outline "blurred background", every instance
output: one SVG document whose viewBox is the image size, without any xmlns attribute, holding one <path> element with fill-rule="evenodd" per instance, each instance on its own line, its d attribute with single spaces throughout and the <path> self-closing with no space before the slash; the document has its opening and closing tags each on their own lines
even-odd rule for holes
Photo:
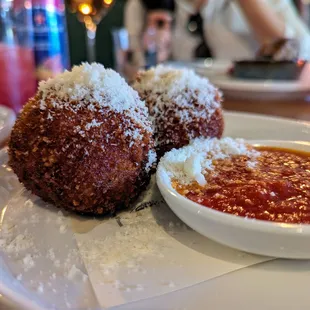
<svg viewBox="0 0 310 310">
<path fill-rule="evenodd" d="M 126 0 L 114 0 L 115 3 L 107 13 L 107 14 L 99 24 L 97 28 L 96 45 L 96 61 L 101 63 L 108 67 L 114 68 L 114 49 L 112 37 L 112 30 L 116 28 L 122 28 L 124 25 L 124 12 Z M 66 13 L 68 28 L 69 47 L 70 53 L 71 64 L 76 65 L 87 60 L 86 33 L 86 29 L 84 25 L 78 21 L 75 13 L 71 13 L 67 8 Z"/>
<path fill-rule="evenodd" d="M 85 61 L 91 62 L 96 61 L 119 72 L 129 83 L 134 79 L 137 71 L 162 63 L 178 68 L 191 68 L 201 75 L 207 77 L 224 92 L 226 98 L 251 99 L 287 99 L 297 95 L 304 100 L 310 92 L 310 85 L 306 68 L 310 57 L 310 6 L 307 0 L 158 0 L 0 0 L 0 67 L 0 105 L 8 107 L 18 113 L 27 100 L 34 95 L 38 82 L 44 80 Z M 254 71 L 247 66 L 239 72 L 237 60 L 256 61 Z M 263 62 L 265 67 L 257 67 L 257 61 Z"/>
<path fill-rule="evenodd" d="M 114 48 L 112 36 L 112 30 L 116 28 L 122 28 L 124 24 L 125 5 L 128 0 L 114 0 L 115 3 L 108 12 L 106 16 L 100 23 L 97 29 L 97 43 L 96 45 L 97 61 L 105 65 L 105 66 L 114 68 L 115 64 L 114 57 Z M 83 61 L 87 61 L 86 35 L 86 31 L 84 25 L 78 21 L 74 13 L 72 13 L 67 8 L 66 13 L 68 28 L 69 43 L 71 63 L 73 65 L 79 64 Z M 309 12 L 309 5 L 310 1 L 294 0 L 292 2 L 305 22 L 310 26 Z"/>
</svg>

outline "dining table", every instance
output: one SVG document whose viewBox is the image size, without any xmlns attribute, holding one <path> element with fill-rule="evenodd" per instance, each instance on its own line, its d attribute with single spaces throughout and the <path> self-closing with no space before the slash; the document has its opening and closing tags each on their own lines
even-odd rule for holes
<svg viewBox="0 0 310 310">
<path fill-rule="evenodd" d="M 234 111 L 251 113 L 260 114 L 268 116 L 272 116 L 288 118 L 303 121 L 310 121 L 310 97 L 306 97 L 308 98 L 293 100 L 243 100 L 224 98 L 223 103 L 223 108 L 228 111 Z"/>
</svg>

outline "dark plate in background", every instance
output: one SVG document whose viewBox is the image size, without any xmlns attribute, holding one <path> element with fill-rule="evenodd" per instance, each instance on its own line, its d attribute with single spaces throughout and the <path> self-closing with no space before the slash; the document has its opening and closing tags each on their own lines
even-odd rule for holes
<svg viewBox="0 0 310 310">
<path fill-rule="evenodd" d="M 235 61 L 234 66 L 230 72 L 230 75 L 236 78 L 244 79 L 259 80 L 282 80 L 280 81 L 289 80 L 298 80 L 305 66 L 306 62 L 304 61 L 267 61 L 263 60 L 251 61 L 244 60 L 242 61 Z"/>
</svg>

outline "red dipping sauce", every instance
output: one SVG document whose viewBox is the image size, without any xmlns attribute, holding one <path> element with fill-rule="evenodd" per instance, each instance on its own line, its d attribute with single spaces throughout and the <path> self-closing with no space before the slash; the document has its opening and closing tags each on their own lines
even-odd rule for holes
<svg viewBox="0 0 310 310">
<path fill-rule="evenodd" d="M 233 156 L 227 159 L 213 161 L 214 170 L 205 175 L 208 184 L 202 187 L 196 182 L 190 185 L 182 185 L 173 181 L 174 188 L 181 194 L 193 201 L 207 207 L 223 212 L 243 217 L 276 222 L 310 224 L 310 153 L 301 152 L 293 150 L 267 147 L 255 148 L 260 152 L 260 156 L 253 162 L 249 162 L 247 156 Z"/>
</svg>

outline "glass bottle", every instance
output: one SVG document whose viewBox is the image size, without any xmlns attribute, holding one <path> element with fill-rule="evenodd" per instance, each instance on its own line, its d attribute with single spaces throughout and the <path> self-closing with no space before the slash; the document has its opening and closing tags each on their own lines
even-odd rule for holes
<svg viewBox="0 0 310 310">
<path fill-rule="evenodd" d="M 15 16 L 15 8 L 12 1 L 4 0 L 0 0 L 0 85 L 0 104 L 4 105 L 12 109 L 17 113 L 18 113 L 29 98 L 35 94 L 36 86 L 35 67 L 33 53 L 33 43 L 31 35 L 32 28 L 31 21 L 27 16 L 29 12 L 27 8 L 23 18 L 24 26 L 23 35 L 18 35 L 16 29 Z"/>
</svg>

